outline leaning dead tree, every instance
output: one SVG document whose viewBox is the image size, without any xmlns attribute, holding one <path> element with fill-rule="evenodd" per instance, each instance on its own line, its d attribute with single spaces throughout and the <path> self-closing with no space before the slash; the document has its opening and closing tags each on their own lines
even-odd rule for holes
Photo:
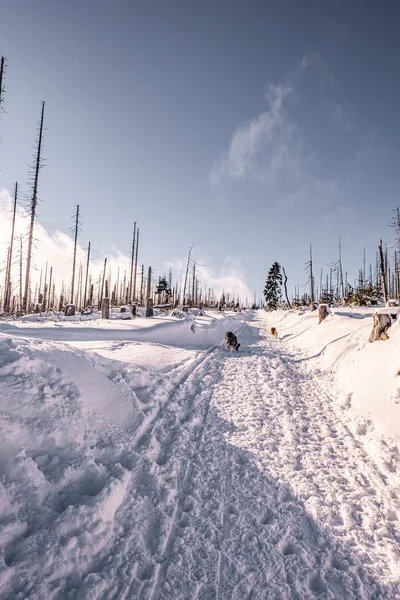
<svg viewBox="0 0 400 600">
<path fill-rule="evenodd" d="M 7 314 L 10 311 L 11 305 L 12 285 L 11 280 L 11 274 L 13 255 L 14 238 L 15 228 L 16 213 L 18 192 L 18 182 L 15 183 L 13 208 L 12 225 L 10 242 L 8 250 L 6 270 L 5 287 L 4 310 Z"/>
<path fill-rule="evenodd" d="M 75 222 L 73 230 L 74 236 L 74 242 L 73 261 L 72 272 L 71 289 L 70 304 L 74 304 L 75 279 L 76 263 L 76 258 L 78 238 L 80 227 L 79 215 L 80 213 L 80 206 L 76 204 L 76 211 L 73 218 Z"/>
<path fill-rule="evenodd" d="M 289 300 L 287 289 L 287 276 L 284 268 L 282 265 L 282 269 L 284 277 L 284 288 L 286 300 L 287 304 L 290 310 L 292 308 L 291 304 Z"/>
<path fill-rule="evenodd" d="M 25 288 L 22 308 L 25 313 L 27 313 L 29 309 L 30 281 L 30 276 L 32 257 L 32 251 L 34 227 L 35 221 L 38 198 L 38 191 L 39 173 L 43 164 L 42 159 L 42 144 L 43 138 L 44 116 L 45 102 L 42 102 L 42 105 L 40 121 L 38 137 L 37 141 L 35 163 L 33 177 L 32 196 L 30 208 L 30 224 L 28 242 L 27 260 L 25 280 Z"/>
</svg>

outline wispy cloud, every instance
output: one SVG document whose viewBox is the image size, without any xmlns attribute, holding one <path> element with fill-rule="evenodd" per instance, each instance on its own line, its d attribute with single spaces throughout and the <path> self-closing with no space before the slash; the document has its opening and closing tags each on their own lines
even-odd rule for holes
<svg viewBox="0 0 400 600">
<path fill-rule="evenodd" d="M 299 142 L 296 127 L 288 119 L 284 109 L 284 101 L 292 92 L 292 87 L 288 84 L 281 84 L 277 85 L 269 85 L 266 97 L 268 109 L 238 129 L 233 136 L 227 152 L 218 157 L 213 166 L 210 176 L 211 184 L 218 185 L 229 179 L 239 179 L 249 176 L 272 181 L 274 177 L 283 167 L 290 165 L 297 170 L 297 160 L 294 160 Z"/>
<path fill-rule="evenodd" d="M 317 54 L 304 56 L 301 62 L 286 82 L 275 85 L 269 83 L 266 97 L 267 109 L 248 122 L 240 126 L 232 136 L 228 149 L 216 158 L 210 173 L 210 182 L 216 188 L 223 189 L 226 185 L 241 181 L 254 180 L 269 188 L 270 196 L 283 205 L 301 201 L 308 202 L 317 200 L 326 205 L 340 200 L 342 185 L 321 175 L 320 165 L 317 156 L 307 148 L 307 139 L 298 125 L 291 117 L 289 107 L 291 97 L 296 98 L 296 84 L 308 68 L 316 70 L 319 78 L 326 78 L 326 67 L 323 57 Z M 341 128 L 350 130 L 354 126 L 339 102 L 332 102 L 330 109 L 333 119 Z"/>
</svg>

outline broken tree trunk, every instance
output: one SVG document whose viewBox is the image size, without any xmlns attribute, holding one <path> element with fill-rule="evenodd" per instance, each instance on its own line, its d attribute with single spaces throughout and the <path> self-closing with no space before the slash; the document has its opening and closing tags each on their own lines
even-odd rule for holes
<svg viewBox="0 0 400 600">
<path fill-rule="evenodd" d="M 369 338 L 369 342 L 372 342 L 380 340 L 385 340 L 389 339 L 387 331 L 391 325 L 391 319 L 390 315 L 386 314 L 374 313 L 373 318 L 373 328 Z"/>
<path fill-rule="evenodd" d="M 101 317 L 104 319 L 109 319 L 110 311 L 110 302 L 108 288 L 108 280 L 106 280 L 105 283 L 105 296 L 106 297 L 102 298 L 101 305 Z"/>
<path fill-rule="evenodd" d="M 318 309 L 318 324 L 320 324 L 329 314 L 328 304 L 319 304 Z"/>
<path fill-rule="evenodd" d="M 153 299 L 151 298 L 147 298 L 146 305 L 146 317 L 153 317 Z"/>
</svg>

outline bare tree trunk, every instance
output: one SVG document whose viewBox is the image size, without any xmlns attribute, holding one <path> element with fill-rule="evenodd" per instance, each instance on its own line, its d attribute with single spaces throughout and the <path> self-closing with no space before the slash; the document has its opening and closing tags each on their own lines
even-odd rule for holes
<svg viewBox="0 0 400 600">
<path fill-rule="evenodd" d="M 88 306 L 87 305 L 87 296 L 88 278 L 89 272 L 90 254 L 91 244 L 89 241 L 88 246 L 87 260 L 86 267 L 85 285 L 84 298 L 84 307 Z"/>
<path fill-rule="evenodd" d="M 52 281 L 53 273 L 53 269 L 51 266 L 50 270 L 49 285 L 49 300 L 47 306 L 47 312 L 50 310 L 53 304 L 52 303 Z"/>
<path fill-rule="evenodd" d="M 13 252 L 15 226 L 16 214 L 18 191 L 18 181 L 15 184 L 14 196 L 13 209 L 12 226 L 10 242 L 8 256 L 8 260 L 6 272 L 5 288 L 4 311 L 8 313 L 10 309 L 11 291 L 11 275 Z M 0 82 L 0 94 L 1 92 L 1 80 Z"/>
<path fill-rule="evenodd" d="M 315 310 L 314 302 L 315 304 L 314 291 L 314 279 L 313 275 L 312 258 L 312 248 L 310 244 L 310 259 L 309 264 L 310 284 L 310 288 L 311 306 L 311 310 Z"/>
<path fill-rule="evenodd" d="M 185 304 L 186 298 L 186 289 L 188 276 L 190 260 L 191 253 L 193 246 L 193 244 L 189 250 L 188 257 L 186 270 L 184 287 L 183 294 L 183 298 L 182 303 Z"/>
<path fill-rule="evenodd" d="M 137 229 L 136 241 L 135 258 L 134 274 L 133 287 L 133 300 L 136 301 L 136 290 L 137 270 L 138 258 L 139 238 L 139 226 Z"/>
<path fill-rule="evenodd" d="M 20 289 L 19 296 L 19 314 L 22 314 L 23 298 L 23 238 L 21 235 L 20 240 L 20 248 L 19 269 L 20 273 L 19 282 Z"/>
<path fill-rule="evenodd" d="M 196 268 L 196 264 L 194 261 L 193 265 L 192 280 L 192 305 L 196 304 L 195 303 L 195 276 Z"/>
<path fill-rule="evenodd" d="M 143 306 L 144 287 L 144 265 L 142 265 L 141 270 L 141 279 L 140 298 L 140 305 Z"/>
<path fill-rule="evenodd" d="M 129 291 L 129 295 L 128 302 L 131 303 L 133 299 L 133 287 L 134 265 L 135 246 L 136 242 L 136 222 L 134 222 L 133 239 L 132 244 L 131 259 L 130 280 Z"/>
<path fill-rule="evenodd" d="M 44 122 L 44 113 L 45 103 L 42 101 L 42 106 L 37 146 L 36 161 L 33 185 L 31 204 L 30 225 L 28 243 L 27 262 L 25 280 L 25 290 L 23 302 L 23 310 L 27 313 L 29 309 L 30 272 L 31 268 L 32 253 L 33 237 L 34 227 L 38 197 L 38 187 L 39 173 L 42 163 L 42 146 Z"/>
<path fill-rule="evenodd" d="M 105 276 L 106 272 L 107 258 L 105 258 L 104 263 L 104 267 L 102 280 L 101 285 L 100 297 L 99 308 L 101 308 L 101 304 L 103 297 L 104 292 Z"/>
<path fill-rule="evenodd" d="M 386 277 L 385 268 L 384 258 L 382 244 L 382 240 L 380 240 L 379 248 L 380 266 L 382 282 L 382 292 L 383 290 L 385 305 L 388 299 L 388 294 Z"/>
<path fill-rule="evenodd" d="M 79 218 L 80 206 L 76 204 L 76 212 L 74 216 L 75 220 L 74 235 L 74 241 L 73 262 L 72 275 L 71 288 L 71 292 L 70 303 L 73 304 L 75 300 L 74 295 L 75 281 L 76 261 L 76 257 L 77 245 L 79 229 Z"/>
<path fill-rule="evenodd" d="M 146 297 L 147 299 L 150 298 L 151 292 L 151 286 L 152 270 L 151 265 L 148 270 L 147 289 Z"/>
<path fill-rule="evenodd" d="M 341 240 L 339 236 L 339 276 L 341 288 L 341 298 L 343 302 L 343 300 L 345 296 L 344 286 L 343 275 L 342 261 L 341 246 Z M 364 250 L 364 274 L 365 272 L 365 248 Z"/>
<path fill-rule="evenodd" d="M 47 278 L 48 262 L 46 262 L 45 274 L 44 283 L 43 294 L 42 309 L 44 313 L 46 311 L 47 291 Z"/>
<path fill-rule="evenodd" d="M 289 307 L 290 310 L 292 307 L 288 297 L 287 286 L 287 276 L 284 267 L 282 267 L 284 278 L 284 288 L 286 300 Z"/>
</svg>

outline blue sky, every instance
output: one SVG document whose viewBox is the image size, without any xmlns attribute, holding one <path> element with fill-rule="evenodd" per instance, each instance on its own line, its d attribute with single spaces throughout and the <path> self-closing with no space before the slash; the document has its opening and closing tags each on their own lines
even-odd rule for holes
<svg viewBox="0 0 400 600">
<path fill-rule="evenodd" d="M 394 233 L 388 227 L 399 196 L 400 15 L 400 5 L 394 1 L 323 2 L 315 0 L 189 2 L 182 0 L 136 2 L 95 0 L 5 1 L 1 5 L 0 52 L 8 58 L 5 104 L 6 113 L 1 119 L 0 186 L 10 188 L 15 180 L 25 183 L 42 99 L 46 101 L 45 169 L 41 173 L 39 221 L 49 230 L 68 231 L 75 203 L 82 205 L 83 246 L 90 240 L 100 253 L 114 246 L 128 254 L 134 219 L 141 228 L 141 261 L 162 273 L 165 263 L 183 260 L 192 241 L 198 241 L 195 255 L 219 271 L 228 265 L 242 275 L 251 290 L 261 293 L 268 268 L 276 259 L 286 266 L 290 287 L 307 280 L 304 270 L 309 244 L 313 243 L 316 274 L 336 259 L 338 235 L 343 241 L 344 265 L 352 281 L 362 260 L 363 246 L 367 247 L 367 260 L 373 260 L 380 236 L 391 241 Z"/>
</svg>

